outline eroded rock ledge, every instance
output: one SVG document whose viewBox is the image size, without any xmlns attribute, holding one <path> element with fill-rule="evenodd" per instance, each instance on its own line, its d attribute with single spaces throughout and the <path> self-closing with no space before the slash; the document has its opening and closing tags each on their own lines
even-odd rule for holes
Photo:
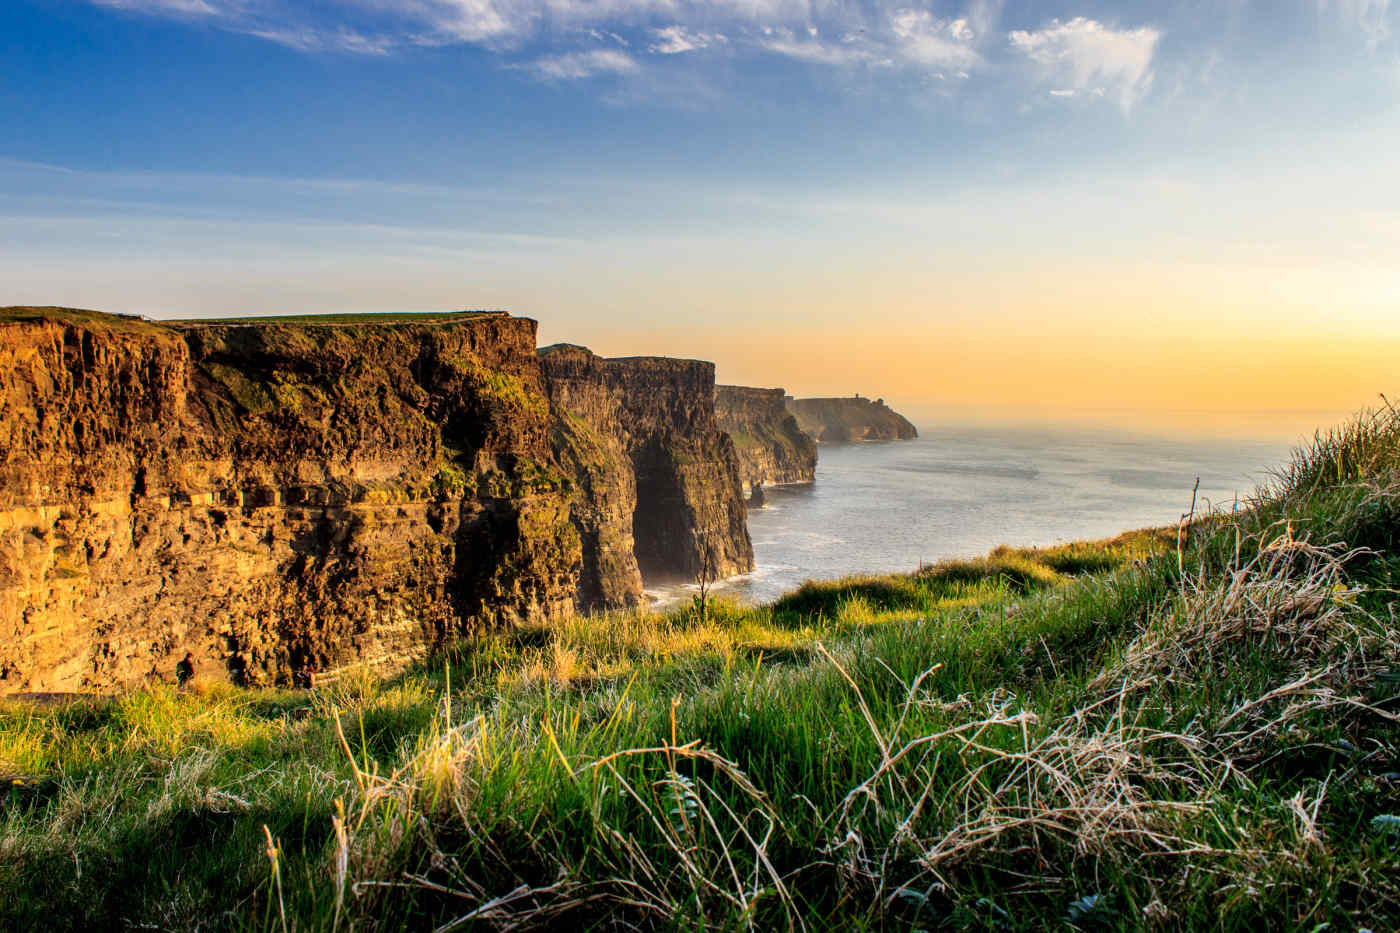
<svg viewBox="0 0 1400 933">
<path fill-rule="evenodd" d="M 818 449 L 812 438 L 801 430 L 796 420 L 785 408 L 785 390 L 721 385 L 716 387 L 716 414 L 719 426 L 733 441 L 738 457 L 741 480 L 747 495 L 753 487 L 764 485 L 813 482 Z"/>
<path fill-rule="evenodd" d="M 597 378 L 548 378 L 535 351 L 535 322 L 499 313 L 166 324 L 64 309 L 0 309 L 0 692 L 113 689 L 172 677 L 187 654 L 201 676 L 255 683 L 292 682 L 309 670 L 324 676 L 351 662 L 397 667 L 471 627 L 558 616 L 593 607 L 627 605 L 641 598 L 640 566 L 686 575 L 704 548 L 719 557 L 726 572 L 750 569 L 751 557 L 732 446 L 714 424 L 712 366 L 686 361 L 604 361 Z"/>
</svg>

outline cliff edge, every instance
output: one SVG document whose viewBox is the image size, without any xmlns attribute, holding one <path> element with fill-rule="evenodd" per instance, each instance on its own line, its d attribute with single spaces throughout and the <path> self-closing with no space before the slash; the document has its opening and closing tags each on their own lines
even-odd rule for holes
<svg viewBox="0 0 1400 933">
<path fill-rule="evenodd" d="M 754 556 L 746 525 L 739 462 L 732 442 L 716 421 L 714 367 L 710 362 L 653 357 L 604 359 L 581 347 L 562 344 L 543 348 L 538 354 L 566 435 L 582 441 L 565 446 L 587 452 L 604 472 L 631 471 L 630 504 L 625 494 L 592 518 L 616 541 L 624 535 L 621 516 L 630 505 L 630 529 L 637 569 L 647 578 L 693 580 L 703 565 L 721 577 L 752 570 Z M 616 555 L 616 546 L 599 554 Z"/>
<path fill-rule="evenodd" d="M 882 399 L 872 400 L 858 396 L 844 398 L 830 398 L 786 399 L 787 410 L 793 414 L 802 430 L 817 441 L 823 443 L 843 443 L 861 441 L 915 439 L 918 435 L 913 424 L 886 405 Z"/>
<path fill-rule="evenodd" d="M 734 443 L 745 492 L 762 485 L 813 482 L 818 451 L 814 440 L 801 429 L 797 421 L 786 409 L 784 390 L 720 385 L 716 387 L 716 416 L 720 429 L 727 433 Z"/>
</svg>

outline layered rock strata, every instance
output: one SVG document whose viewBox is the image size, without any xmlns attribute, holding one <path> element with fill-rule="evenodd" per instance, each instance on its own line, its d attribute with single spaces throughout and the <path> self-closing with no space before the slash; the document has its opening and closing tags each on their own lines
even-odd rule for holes
<svg viewBox="0 0 1400 933">
<path fill-rule="evenodd" d="M 886 405 L 882 399 L 872 400 L 858 396 L 847 398 L 830 398 L 786 399 L 787 408 L 793 414 L 802 430 L 820 443 L 844 443 L 860 441 L 915 439 L 918 435 L 914 425 Z"/>
<path fill-rule="evenodd" d="M 618 472 L 617 459 L 624 454 L 635 487 L 630 526 L 637 568 L 646 578 L 691 580 L 704 571 L 718 578 L 751 570 L 753 558 L 746 523 L 738 461 L 733 444 L 715 420 L 714 364 L 702 361 L 649 357 L 604 359 L 577 345 L 555 345 L 539 351 L 546 382 L 561 418 L 572 427 L 603 472 Z M 599 527 L 618 528 L 618 503 L 596 513 Z M 622 538 L 616 529 L 607 533 L 614 542 Z"/>
<path fill-rule="evenodd" d="M 578 493 L 571 504 L 571 518 L 585 545 L 580 576 L 580 600 L 586 607 L 619 608 L 637 604 L 643 598 L 642 581 L 637 561 L 633 528 L 637 502 L 636 479 L 620 426 L 623 417 L 619 401 L 607 381 L 604 361 L 583 347 L 559 345 L 538 351 L 545 384 L 551 403 L 551 429 L 561 462 L 578 483 Z"/>
<path fill-rule="evenodd" d="M 721 475 L 727 462 L 709 432 L 687 439 L 687 416 L 645 432 L 598 434 L 599 451 L 589 464 L 545 382 L 535 350 L 535 322 L 498 313 L 391 319 L 286 319 L 158 325 L 134 319 L 56 309 L 0 309 L 0 692 L 122 689 L 152 678 L 171 680 L 187 658 L 199 676 L 250 683 L 295 682 L 358 662 L 395 668 L 474 626 L 556 617 L 595 605 L 623 605 L 640 597 L 640 580 L 627 550 L 642 485 L 628 468 L 653 439 L 658 455 L 719 457 Z M 662 520 L 699 528 L 699 517 L 724 512 L 711 489 L 686 487 L 673 500 L 646 493 L 645 500 L 677 511 Z M 721 550 L 746 554 L 748 534 L 730 523 Z M 647 561 L 670 542 L 645 532 Z M 683 548 L 665 560 L 687 566 L 695 550 Z M 618 469 L 591 469 L 605 459 Z"/>
<path fill-rule="evenodd" d="M 721 385 L 716 387 L 716 415 L 719 426 L 733 441 L 739 461 L 740 475 L 746 494 L 764 485 L 813 482 L 818 451 L 814 440 L 801 430 L 796 420 L 786 409 L 784 390 Z"/>
</svg>

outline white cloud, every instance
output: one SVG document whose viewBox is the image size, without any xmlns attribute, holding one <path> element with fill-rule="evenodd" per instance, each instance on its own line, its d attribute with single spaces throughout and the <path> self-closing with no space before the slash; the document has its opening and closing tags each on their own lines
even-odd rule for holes
<svg viewBox="0 0 1400 933">
<path fill-rule="evenodd" d="M 724 34 L 713 34 L 689 30 L 679 25 L 673 25 L 652 31 L 658 41 L 649 46 L 649 51 L 660 54 L 677 54 L 706 48 L 718 42 L 726 41 Z"/>
<path fill-rule="evenodd" d="M 527 57 L 514 66 L 549 80 L 573 80 L 602 75 L 629 75 L 642 71 L 640 51 L 657 56 L 675 56 L 723 45 L 737 54 L 770 54 L 817 66 L 843 69 L 874 68 L 904 69 L 944 81 L 991 73 L 1008 58 L 1028 64 L 1041 90 L 1075 92 L 1056 96 L 1110 95 L 1127 110 L 1149 87 L 1160 30 L 1150 26 L 1120 30 L 1091 19 L 1052 20 L 1039 30 L 1000 31 L 1003 0 L 944 0 L 937 15 L 928 0 L 332 0 L 90 0 L 97 3 L 165 17 L 205 17 L 227 29 L 307 52 L 384 55 L 418 46 L 468 44 Z M 1386 0 L 1307 0 L 1343 5 L 1364 23 L 1383 22 Z"/>
<path fill-rule="evenodd" d="M 856 37 L 847 37 L 839 42 L 828 41 L 808 34 L 799 37 L 788 29 L 767 29 L 765 38 L 759 43 L 764 50 L 786 57 L 810 63 L 837 66 L 845 66 L 863 64 L 885 65 L 890 63 L 889 59 L 879 55 Z"/>
<path fill-rule="evenodd" d="M 623 47 L 630 47 L 630 42 L 625 38 L 614 32 L 604 32 L 597 29 L 589 29 L 587 34 L 599 42 L 611 41 Z"/>
<path fill-rule="evenodd" d="M 500 5 L 493 0 L 412 0 L 406 3 L 398 3 L 391 0 L 372 0 L 367 6 L 376 6 L 422 22 L 441 37 L 471 43 L 499 40 L 523 34 L 527 29 L 533 13 L 528 4 L 506 2 Z"/>
<path fill-rule="evenodd" d="M 1040 30 L 1014 30 L 1007 35 L 1011 46 L 1039 69 L 1045 81 L 1056 84 L 1057 89 L 1115 95 L 1123 109 L 1129 109 L 1151 84 L 1153 59 L 1162 31 L 1154 27 L 1146 26 L 1130 29 L 1114 29 L 1092 19 L 1077 17 L 1068 21 L 1053 20 Z"/>
<path fill-rule="evenodd" d="M 464 43 L 504 50 L 545 38 L 561 54 L 571 53 L 567 35 L 586 36 L 626 48 L 638 43 L 654 54 L 680 54 L 725 43 L 818 64 L 844 66 L 897 61 L 920 67 L 965 68 L 978 61 L 970 40 L 992 28 L 1003 0 L 968 0 L 964 15 L 943 20 L 917 8 L 891 8 L 901 0 L 564 0 L 342 0 L 328 5 L 307 0 L 90 0 L 156 16 L 206 16 L 229 29 L 302 50 L 381 54 L 394 47 Z"/>
<path fill-rule="evenodd" d="M 966 17 L 950 20 L 936 19 L 927 10 L 901 9 L 891 14 L 890 22 L 899 55 L 903 60 L 912 64 L 938 68 L 971 68 L 981 63 L 981 57 L 972 45 L 977 38 Z"/>
<path fill-rule="evenodd" d="M 595 49 L 541 58 L 529 63 L 528 67 L 542 77 L 552 80 L 575 80 L 605 74 L 632 74 L 640 71 L 640 66 L 632 57 L 624 52 L 612 49 Z"/>
<path fill-rule="evenodd" d="M 98 5 L 154 15 L 176 15 L 215 16 L 226 15 L 226 10 L 202 0 L 92 0 Z"/>
<path fill-rule="evenodd" d="M 370 36 L 345 28 L 329 32 L 324 32 L 312 29 L 254 29 L 244 30 L 246 34 L 301 51 L 340 51 L 366 55 L 388 55 L 400 44 L 392 37 Z"/>
</svg>

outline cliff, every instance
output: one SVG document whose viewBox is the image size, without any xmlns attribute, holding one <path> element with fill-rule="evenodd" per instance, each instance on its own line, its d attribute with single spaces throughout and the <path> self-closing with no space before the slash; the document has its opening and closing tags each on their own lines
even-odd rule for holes
<svg viewBox="0 0 1400 933">
<path fill-rule="evenodd" d="M 642 599 L 642 581 L 637 561 L 633 526 L 637 503 L 636 478 L 620 427 L 620 403 L 606 379 L 604 362 L 585 348 L 561 345 L 540 350 L 538 355 L 551 405 L 551 429 L 561 461 L 578 481 L 578 493 L 571 506 L 571 518 L 585 545 L 580 580 L 580 601 L 585 607 L 618 608 L 638 604 Z"/>
<path fill-rule="evenodd" d="M 586 441 L 577 447 L 596 459 L 600 472 L 615 473 L 623 456 L 631 475 L 633 501 L 630 516 L 636 566 L 644 577 L 660 579 L 694 579 L 704 562 L 720 577 L 752 570 L 752 549 L 747 530 L 739 465 L 732 442 L 719 428 L 715 414 L 714 366 L 709 362 L 651 357 L 602 359 L 584 348 L 558 344 L 539 351 L 551 399 L 572 436 Z M 619 517 L 627 504 L 622 500 L 583 508 L 613 540 L 624 540 Z M 600 547 L 604 560 L 616 553 Z"/>
<path fill-rule="evenodd" d="M 786 399 L 787 408 L 793 414 L 802 430 L 820 443 L 841 443 L 859 441 L 915 439 L 918 435 L 914 425 L 884 404 L 883 399 L 873 401 L 859 396 L 845 398 L 832 398 Z"/>
<path fill-rule="evenodd" d="M 784 390 L 721 385 L 716 387 L 716 415 L 719 426 L 733 440 L 740 467 L 740 475 L 746 491 L 758 485 L 813 482 L 818 451 L 814 440 L 801 430 L 796 420 L 786 409 Z"/>
<path fill-rule="evenodd" d="M 396 667 L 472 627 L 560 616 L 594 605 L 624 605 L 640 596 L 635 561 L 689 568 L 695 547 L 666 552 L 675 541 L 650 527 L 726 520 L 710 542 L 729 556 L 725 570 L 746 569 L 747 531 L 728 520 L 722 479 L 734 456 L 681 401 L 692 391 L 713 422 L 712 389 L 693 380 L 664 390 L 639 379 L 649 397 L 630 406 L 657 412 L 649 431 L 598 434 L 598 452 L 568 438 L 569 425 L 550 397 L 535 349 L 535 322 L 502 314 L 160 323 L 61 309 L 2 309 L 0 313 L 0 691 L 111 689 L 174 676 L 187 657 L 201 676 L 253 683 L 296 681 L 308 669 L 324 675 L 351 662 Z M 676 482 L 671 497 L 656 494 L 652 459 L 689 458 L 710 483 Z M 636 539 L 642 554 L 628 554 L 635 499 L 676 514 L 649 518 Z M 632 464 L 646 450 L 646 495 Z M 629 380 L 603 379 L 615 399 Z"/>
</svg>

